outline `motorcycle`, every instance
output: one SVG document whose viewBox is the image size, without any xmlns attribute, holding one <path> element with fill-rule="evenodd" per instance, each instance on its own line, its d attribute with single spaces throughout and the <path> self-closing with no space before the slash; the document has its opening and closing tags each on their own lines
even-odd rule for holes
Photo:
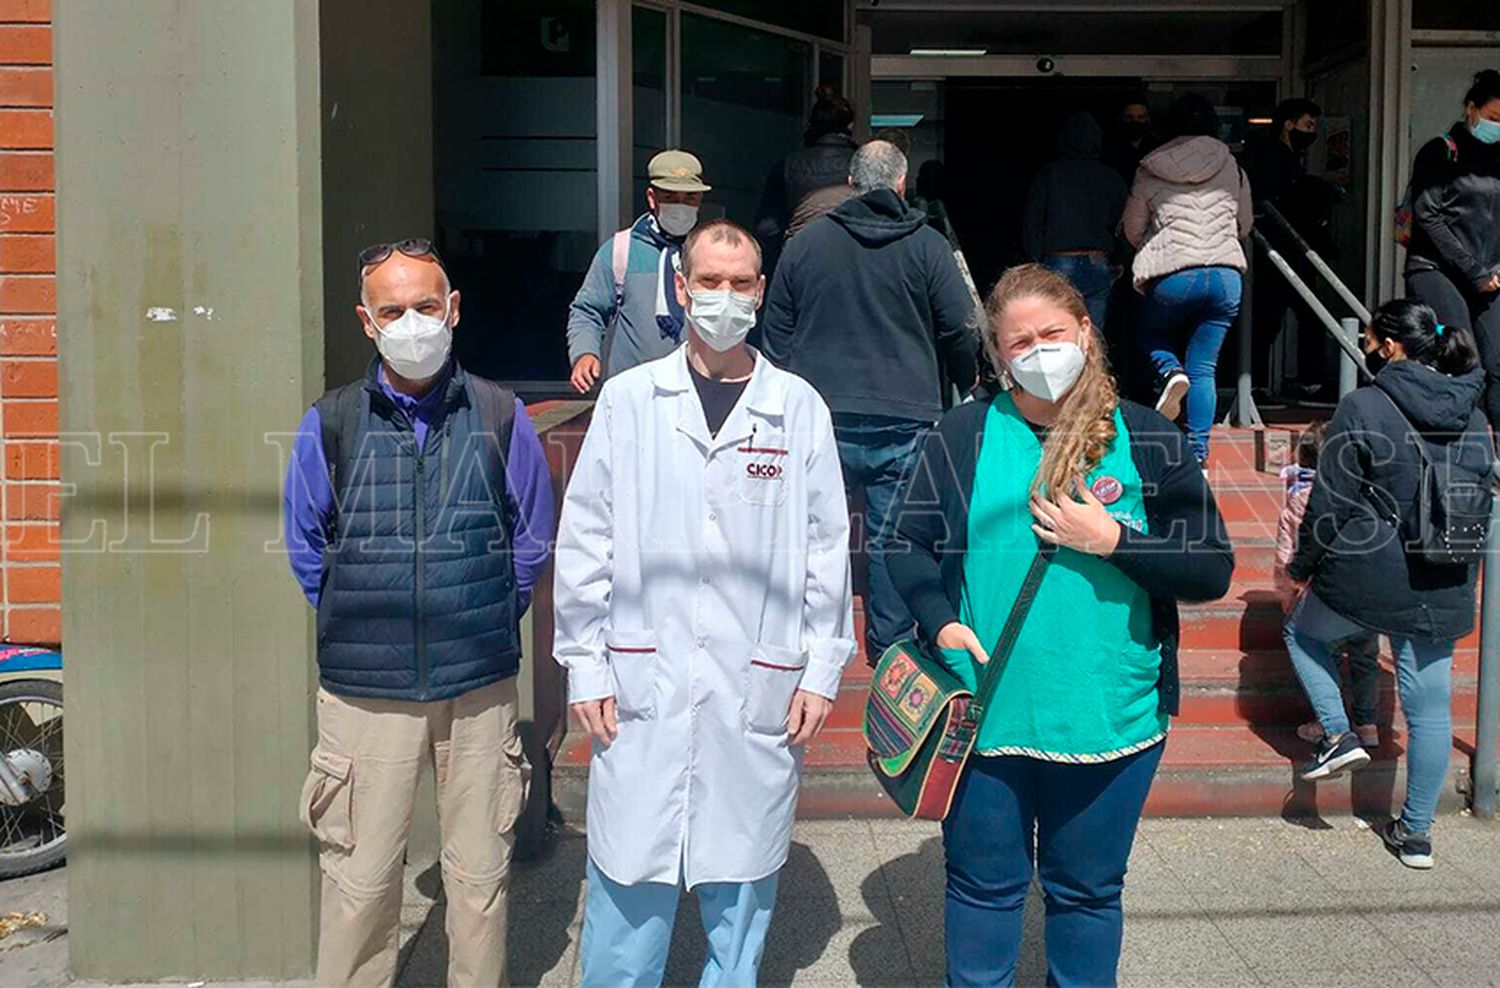
<svg viewBox="0 0 1500 988">
<path fill-rule="evenodd" d="M 0 879 L 24 876 L 52 867 L 64 860 L 66 849 L 63 742 L 62 654 L 54 649 L 27 646 L 0 646 Z"/>
</svg>

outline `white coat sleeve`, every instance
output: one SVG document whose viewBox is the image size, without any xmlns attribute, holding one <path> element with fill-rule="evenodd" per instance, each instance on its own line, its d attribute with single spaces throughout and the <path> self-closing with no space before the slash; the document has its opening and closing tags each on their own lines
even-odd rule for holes
<svg viewBox="0 0 1500 988">
<path fill-rule="evenodd" d="M 802 646 L 809 656 L 800 688 L 830 699 L 836 698 L 843 669 L 855 653 L 849 544 L 850 526 L 842 472 L 830 416 L 819 402 L 806 468 L 809 496 L 807 575 L 803 617 Z"/>
<path fill-rule="evenodd" d="M 612 580 L 613 538 L 611 411 L 612 390 L 606 385 L 598 401 L 564 497 L 555 556 L 554 601 L 555 620 L 554 659 L 568 671 L 569 703 L 604 699 L 615 694 L 606 654 L 605 638 Z"/>
</svg>

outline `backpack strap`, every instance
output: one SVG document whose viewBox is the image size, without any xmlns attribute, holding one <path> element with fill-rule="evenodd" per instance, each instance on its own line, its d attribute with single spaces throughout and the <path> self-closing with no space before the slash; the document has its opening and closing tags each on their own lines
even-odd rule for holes
<svg viewBox="0 0 1500 988">
<path fill-rule="evenodd" d="M 1443 133 L 1442 138 L 1448 150 L 1450 163 L 1456 163 L 1458 158 L 1458 144 L 1452 136 L 1451 131 Z"/>
<path fill-rule="evenodd" d="M 632 232 L 631 228 L 615 232 L 612 239 L 612 267 L 614 280 L 616 309 L 622 304 L 625 280 L 627 272 Z"/>
<path fill-rule="evenodd" d="M 355 449 L 362 403 L 363 381 L 355 381 L 327 392 L 314 403 L 319 413 L 322 445 L 331 487 L 335 495 L 335 511 L 340 498 L 340 483 L 346 479 L 348 459 Z"/>
<path fill-rule="evenodd" d="M 514 392 L 492 380 L 469 373 L 468 380 L 474 395 L 481 429 L 484 434 L 492 434 L 497 437 L 499 457 L 497 473 L 501 487 L 498 498 L 507 531 L 513 533 L 515 521 L 508 496 L 508 464 L 509 448 L 514 429 L 516 396 Z"/>
</svg>

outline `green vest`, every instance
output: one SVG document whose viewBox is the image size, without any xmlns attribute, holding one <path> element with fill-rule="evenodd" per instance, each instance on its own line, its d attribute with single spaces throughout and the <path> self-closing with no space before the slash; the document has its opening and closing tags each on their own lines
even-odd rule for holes
<svg viewBox="0 0 1500 988">
<path fill-rule="evenodd" d="M 1161 740 L 1170 719 L 1159 707 L 1160 647 L 1154 636 L 1149 594 L 1105 559 L 1061 547 L 1047 570 L 980 730 L 975 750 L 989 755 L 1022 755 L 1054 761 L 1094 762 L 1123 757 Z M 1028 501 L 1042 454 L 1041 440 L 1005 393 L 996 398 L 987 414 L 969 511 L 961 617 L 986 649 L 994 648 L 1037 546 Z M 1086 481 L 1117 522 L 1147 531 L 1141 479 L 1132 460 L 1127 428 L 1119 410 L 1115 410 L 1116 440 Z M 977 681 L 977 665 L 966 650 L 944 650 L 945 661 L 970 685 Z"/>
</svg>

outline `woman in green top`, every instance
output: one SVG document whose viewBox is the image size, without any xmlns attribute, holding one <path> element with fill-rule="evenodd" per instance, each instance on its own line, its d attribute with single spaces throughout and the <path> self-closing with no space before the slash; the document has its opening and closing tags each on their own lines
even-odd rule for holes
<svg viewBox="0 0 1500 988">
<path fill-rule="evenodd" d="M 1081 296 L 1066 279 L 1035 264 L 1007 271 L 986 303 L 985 346 L 1006 392 L 953 409 L 926 440 L 907 491 L 886 565 L 921 630 L 958 674 L 972 682 L 994 646 L 1038 546 L 1056 547 L 984 721 L 944 828 L 947 863 L 946 935 L 949 985 L 1011 985 L 1014 977 L 1026 891 L 1037 868 L 1045 894 L 1049 983 L 1061 986 L 1114 984 L 1122 931 L 1120 899 L 1131 844 L 1177 703 L 1177 601 L 1216 599 L 1228 590 L 1234 556 L 1212 495 L 1181 431 L 1152 410 L 1120 399 Z"/>
</svg>

